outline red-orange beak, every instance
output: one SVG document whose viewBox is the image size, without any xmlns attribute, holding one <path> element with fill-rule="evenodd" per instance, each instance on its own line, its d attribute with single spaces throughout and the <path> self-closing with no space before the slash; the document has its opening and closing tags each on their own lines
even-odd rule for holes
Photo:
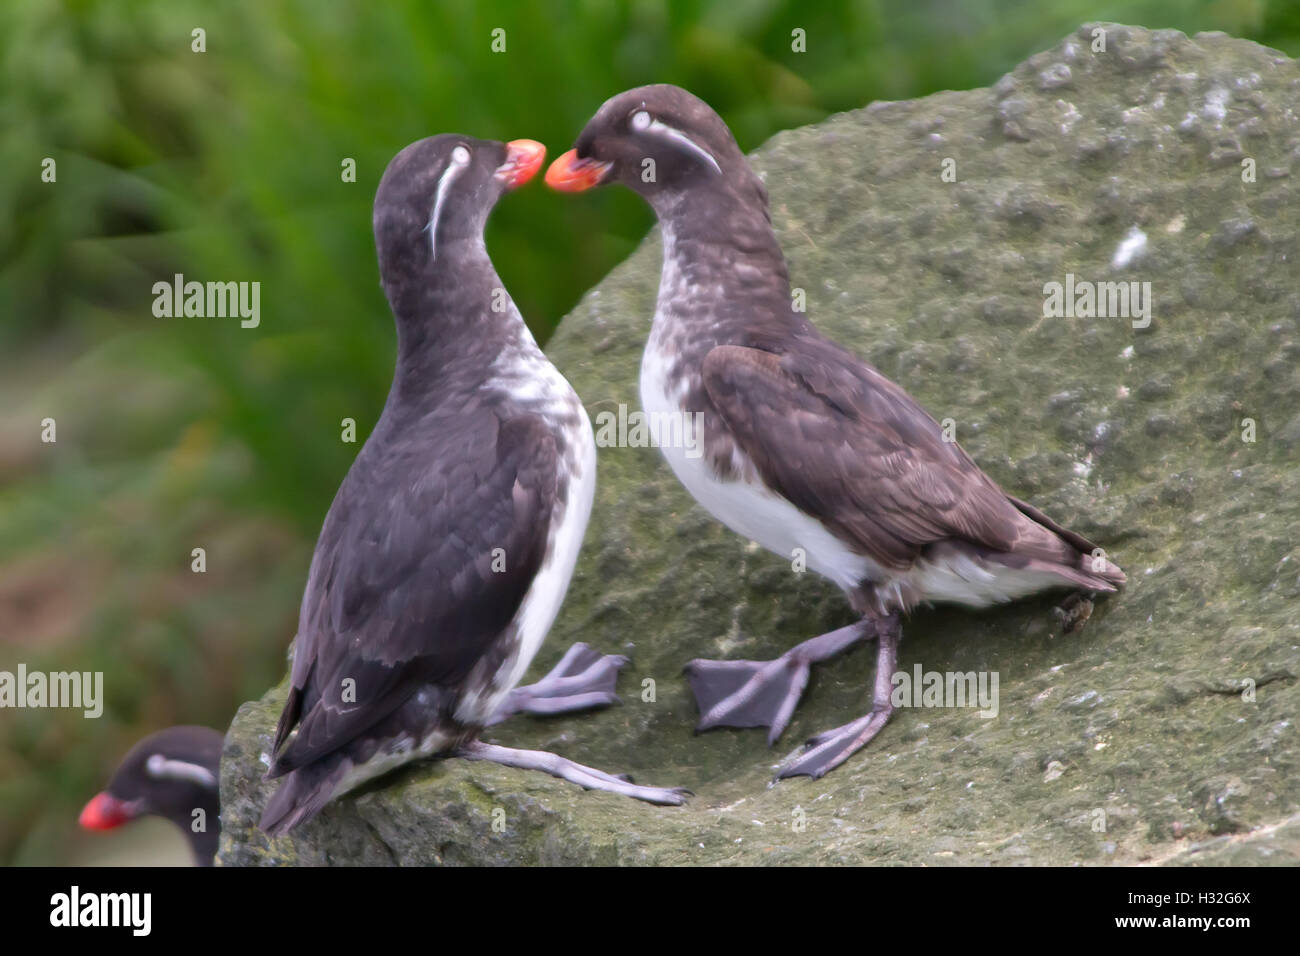
<svg viewBox="0 0 1300 956">
<path fill-rule="evenodd" d="M 608 162 L 600 162 L 593 159 L 582 159 L 577 156 L 577 151 L 572 149 L 556 159 L 550 166 L 545 177 L 546 184 L 557 191 L 568 192 L 580 192 L 600 185 L 613 164 Z"/>
<path fill-rule="evenodd" d="M 135 812 L 129 804 L 116 798 L 105 792 L 101 792 L 91 799 L 82 810 L 78 821 L 83 828 L 93 830 L 108 830 L 113 829 L 134 818 Z"/>
<path fill-rule="evenodd" d="M 495 172 L 496 178 L 505 184 L 508 189 L 514 189 L 528 182 L 540 169 L 545 159 L 546 149 L 544 145 L 533 140 L 519 139 L 507 143 L 507 159 Z"/>
</svg>

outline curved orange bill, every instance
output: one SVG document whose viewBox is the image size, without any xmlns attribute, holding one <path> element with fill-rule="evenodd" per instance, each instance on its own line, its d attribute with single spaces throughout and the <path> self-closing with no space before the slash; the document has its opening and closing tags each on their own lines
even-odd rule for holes
<svg viewBox="0 0 1300 956">
<path fill-rule="evenodd" d="M 600 185 L 613 163 L 579 158 L 576 150 L 572 149 L 558 157 L 550 166 L 545 177 L 546 184 L 557 191 L 568 192 L 580 192 Z"/>
<path fill-rule="evenodd" d="M 93 830 L 107 830 L 115 828 L 132 819 L 135 815 L 132 808 L 125 802 L 117 799 L 106 792 L 101 792 L 91 799 L 82 810 L 78 821 L 83 828 Z"/>
<path fill-rule="evenodd" d="M 495 177 L 510 189 L 517 188 L 532 179 L 540 169 L 545 158 L 546 150 L 544 145 L 533 140 L 519 139 L 507 143 L 507 159 L 495 172 Z"/>
</svg>

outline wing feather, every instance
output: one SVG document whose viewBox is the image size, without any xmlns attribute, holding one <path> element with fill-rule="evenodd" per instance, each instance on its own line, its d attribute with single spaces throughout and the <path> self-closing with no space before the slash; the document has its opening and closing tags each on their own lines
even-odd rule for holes
<svg viewBox="0 0 1300 956">
<path fill-rule="evenodd" d="M 438 416 L 419 423 L 420 442 L 368 441 L 337 494 L 319 538 L 303 600 L 291 679 L 291 692 L 277 732 L 277 750 L 297 724 L 299 733 L 277 758 L 271 774 L 277 776 L 314 761 L 353 740 L 425 687 L 456 684 L 487 654 L 502 653 L 498 640 L 516 613 L 545 553 L 557 477 L 557 451 L 554 437 L 539 418 L 525 416 L 502 421 L 493 410 L 483 408 Z M 494 570 L 494 559 L 504 560 L 504 570 Z"/>
<path fill-rule="evenodd" d="M 1024 515 L 955 442 L 945 441 L 940 425 L 900 387 L 837 345 L 819 337 L 801 336 L 781 352 L 723 344 L 710 350 L 703 364 L 704 384 L 710 399 L 765 481 L 802 510 L 824 522 L 840 538 L 885 567 L 905 569 L 931 544 L 957 538 L 993 551 L 1008 552 L 1027 548 L 1048 560 L 1061 560 L 1069 550 L 1060 540 Z"/>
</svg>

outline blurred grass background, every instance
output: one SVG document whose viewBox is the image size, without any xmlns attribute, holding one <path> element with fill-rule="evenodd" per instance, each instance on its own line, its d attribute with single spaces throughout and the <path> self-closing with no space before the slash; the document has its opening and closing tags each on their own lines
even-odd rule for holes
<svg viewBox="0 0 1300 956">
<path fill-rule="evenodd" d="M 358 447 L 340 442 L 340 419 L 354 417 L 363 440 L 383 404 L 393 362 L 394 329 L 378 284 L 369 222 L 374 188 L 389 158 L 406 143 L 437 132 L 542 140 L 556 156 L 609 94 L 648 82 L 677 82 L 713 103 L 748 150 L 775 132 L 870 102 L 985 85 L 1090 19 L 1230 33 L 1300 54 L 1300 3 L 1295 0 L 827 0 L 654 0 L 562 3 L 272 0 L 6 0 L 0 14 L 0 670 L 103 670 L 106 708 L 98 721 L 71 711 L 0 710 L 0 863 L 183 860 L 153 829 L 138 854 L 116 857 L 75 827 L 76 813 L 139 736 L 177 722 L 226 727 L 238 705 L 279 681 L 318 524 Z M 647 232 L 652 216 L 630 193 L 609 190 L 577 203 L 533 185 L 502 202 L 489 227 L 489 246 L 504 280 L 539 338 Z M 155 319 L 151 285 L 178 272 L 194 280 L 261 281 L 261 327 L 245 330 L 233 319 Z M 40 442 L 41 419 L 57 420 L 57 444 Z M 193 547 L 206 548 L 207 573 L 190 572 Z M 807 53 L 791 52 L 791 30 L 806 30 Z M 40 181 L 43 158 L 57 161 L 57 182 Z M 191 52 L 191 30 L 206 30 L 206 53 Z M 491 52 L 492 29 L 506 30 L 506 53 Z M 357 182 L 341 182 L 341 162 L 356 159 Z"/>
</svg>

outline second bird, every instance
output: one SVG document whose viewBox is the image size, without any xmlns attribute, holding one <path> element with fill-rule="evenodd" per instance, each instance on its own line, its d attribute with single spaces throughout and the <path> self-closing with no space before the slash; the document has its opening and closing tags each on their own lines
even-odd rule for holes
<svg viewBox="0 0 1300 956">
<path fill-rule="evenodd" d="M 743 156 L 725 123 L 705 102 L 677 87 L 657 84 L 628 91 L 605 101 L 570 151 L 551 164 L 546 182 L 564 192 L 618 182 L 641 194 L 658 216 L 663 236 L 663 268 L 654 318 L 641 366 L 641 399 L 647 414 L 702 416 L 702 455 L 690 456 L 683 448 L 661 447 L 671 468 L 694 498 L 730 529 L 789 559 L 802 550 L 809 566 L 842 588 L 860 621 L 803 642 L 773 661 L 692 661 L 687 672 L 701 715 L 699 728 L 768 726 L 770 744 L 784 731 L 808 681 L 810 667 L 867 638 L 879 642 L 870 713 L 817 736 L 778 775 L 821 777 L 874 738 L 889 720 L 901 614 L 924 602 L 951 602 L 979 608 L 1056 588 L 1112 592 L 1126 579 L 1088 540 L 1050 520 L 1034 507 L 1004 493 L 908 394 L 869 364 L 823 336 L 792 304 L 788 269 L 770 221 L 766 189 Z"/>
</svg>

